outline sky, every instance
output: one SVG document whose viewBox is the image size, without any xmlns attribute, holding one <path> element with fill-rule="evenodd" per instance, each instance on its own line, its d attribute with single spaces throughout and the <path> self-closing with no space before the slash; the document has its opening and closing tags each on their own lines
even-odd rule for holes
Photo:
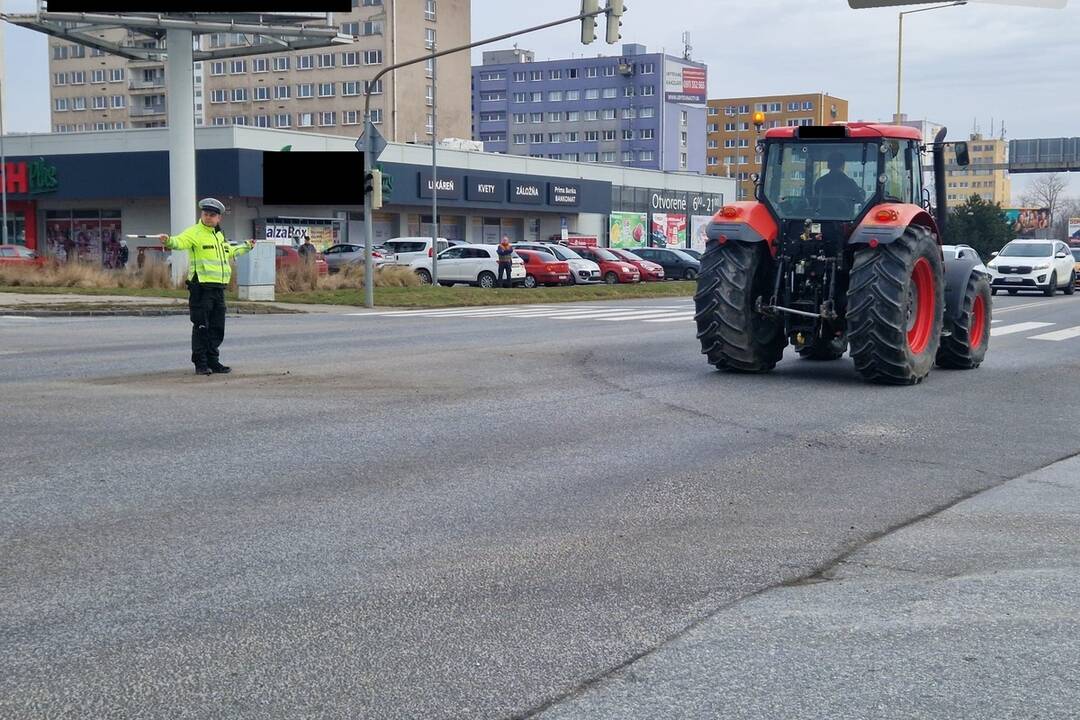
<svg viewBox="0 0 1080 720">
<path fill-rule="evenodd" d="M 889 119 L 895 111 L 898 17 L 899 7 L 852 10 L 846 0 L 628 0 L 622 28 L 623 41 L 645 44 L 650 50 L 682 55 L 684 32 L 689 32 L 693 59 L 709 65 L 709 97 L 727 97 L 823 91 L 850 101 L 850 120 Z M 950 139 L 965 138 L 976 126 L 986 135 L 1005 124 L 1008 139 L 1080 135 L 1080 100 L 1075 73 L 1080 66 L 1080 0 L 1071 0 L 1064 10 L 1009 6 L 973 0 L 969 4 L 908 15 L 904 22 L 904 69 L 902 110 L 913 119 L 927 119 L 948 125 Z M 8 77 L 6 118 L 9 132 L 44 132 L 49 130 L 48 60 L 44 35 L 7 25 L 3 42 Z M 551 0 L 541 3 L 500 0 L 472 0 L 472 33 L 475 40 L 578 13 L 579 0 Z M 578 24 L 570 24 L 518 38 L 518 46 L 536 51 L 537 61 L 573 55 L 618 54 L 618 47 L 605 44 L 603 20 L 599 21 L 598 40 L 588 47 L 580 45 Z M 0 0 L 9 12 L 32 10 L 32 0 Z M 1014 196 L 1019 194 L 1032 176 L 1013 175 Z M 1072 179 L 1069 194 L 1080 194 L 1080 180 Z M 504 41 L 487 49 L 509 48 L 514 41 Z M 480 49 L 474 51 L 474 62 L 480 63 Z"/>
</svg>

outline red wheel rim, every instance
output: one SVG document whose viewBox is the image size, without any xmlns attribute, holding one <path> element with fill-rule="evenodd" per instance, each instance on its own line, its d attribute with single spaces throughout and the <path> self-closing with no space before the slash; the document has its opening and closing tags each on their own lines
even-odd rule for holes
<svg viewBox="0 0 1080 720">
<path fill-rule="evenodd" d="M 916 262 L 911 275 L 911 290 L 909 296 L 908 323 L 908 344 L 913 354 L 920 354 L 925 350 L 929 342 L 935 313 L 934 280 L 932 269 L 927 259 L 921 256 Z"/>
<path fill-rule="evenodd" d="M 981 346 L 986 325 L 986 310 L 984 300 L 981 294 L 975 296 L 972 308 L 972 313 L 969 343 L 971 350 L 975 350 Z"/>
</svg>

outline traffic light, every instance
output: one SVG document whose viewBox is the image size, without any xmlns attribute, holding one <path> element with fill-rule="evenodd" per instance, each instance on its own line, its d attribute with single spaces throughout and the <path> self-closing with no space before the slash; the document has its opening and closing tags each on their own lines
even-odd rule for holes
<svg viewBox="0 0 1080 720">
<path fill-rule="evenodd" d="M 370 196 L 370 202 L 367 207 L 372 210 L 381 209 L 383 202 L 383 179 L 381 171 L 377 170 L 371 170 L 365 178 L 365 197 Z"/>
<path fill-rule="evenodd" d="M 592 43 L 596 38 L 596 30 L 597 24 L 595 15 L 581 19 L 581 42 L 586 45 Z M 582 0 L 581 5 L 581 14 L 594 13 L 599 11 L 599 0 Z"/>
<path fill-rule="evenodd" d="M 624 4 L 624 0 L 607 0 L 606 9 L 607 22 L 606 31 L 606 42 L 609 44 L 617 44 L 621 38 L 620 27 L 621 29 L 621 17 L 624 13 L 626 9 Z"/>
</svg>

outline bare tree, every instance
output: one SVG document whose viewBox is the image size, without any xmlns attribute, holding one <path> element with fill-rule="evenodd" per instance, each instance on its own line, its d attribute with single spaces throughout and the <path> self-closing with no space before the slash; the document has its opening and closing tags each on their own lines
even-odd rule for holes
<svg viewBox="0 0 1080 720">
<path fill-rule="evenodd" d="M 1068 223 L 1070 218 L 1080 218 L 1080 198 L 1063 198 L 1059 199 L 1058 208 L 1059 216 L 1052 226 L 1053 233 L 1053 237 L 1058 238 L 1065 238 L 1068 233 Z"/>
<path fill-rule="evenodd" d="M 1050 226 L 1054 227 L 1062 197 L 1062 193 L 1068 188 L 1068 181 L 1061 173 L 1049 173 L 1039 175 L 1035 178 L 1027 190 L 1021 197 L 1021 201 L 1024 207 L 1037 208 L 1048 208 L 1050 217 Z"/>
</svg>

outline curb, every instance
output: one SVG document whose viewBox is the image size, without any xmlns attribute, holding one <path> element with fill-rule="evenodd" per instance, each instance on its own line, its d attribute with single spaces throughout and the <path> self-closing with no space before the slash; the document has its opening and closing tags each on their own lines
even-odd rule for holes
<svg viewBox="0 0 1080 720">
<path fill-rule="evenodd" d="M 21 310 L 11 310 L 0 308 L 0 316 L 15 317 L 48 318 L 53 317 L 145 317 L 186 316 L 190 313 L 186 307 L 170 308 L 143 308 L 64 310 L 49 310 L 43 309 Z M 297 310 L 274 308 L 269 310 L 257 312 L 240 308 L 228 310 L 227 316 L 286 314 L 307 314 Z"/>
</svg>

